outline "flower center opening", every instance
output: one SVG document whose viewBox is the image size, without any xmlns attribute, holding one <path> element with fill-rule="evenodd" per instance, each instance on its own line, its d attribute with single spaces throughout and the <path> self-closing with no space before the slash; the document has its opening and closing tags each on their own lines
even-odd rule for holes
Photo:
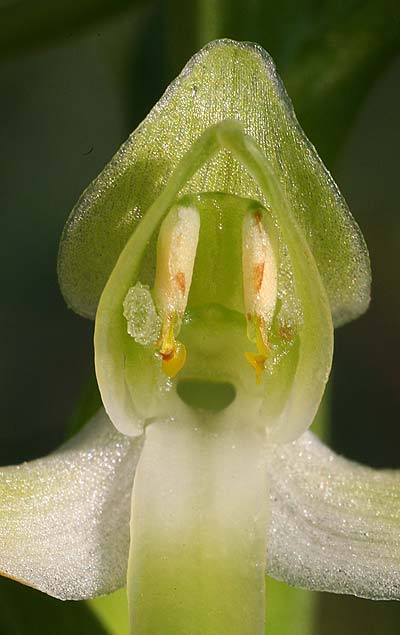
<svg viewBox="0 0 400 635">
<path fill-rule="evenodd" d="M 147 268 L 143 265 L 136 282 L 127 292 L 123 306 L 126 329 L 136 345 L 129 348 L 138 361 L 137 370 L 139 380 L 147 381 L 148 413 L 156 411 L 150 403 L 166 404 L 173 394 L 187 405 L 212 411 L 222 410 L 234 402 L 250 398 L 262 401 L 269 394 L 268 385 L 275 368 L 293 347 L 299 322 L 291 320 L 294 314 L 288 282 L 291 278 L 286 273 L 280 295 L 279 280 L 285 270 L 281 265 L 278 232 L 271 215 L 260 202 L 222 193 L 201 193 L 182 197 L 170 210 L 160 226 L 156 247 L 148 251 Z"/>
<path fill-rule="evenodd" d="M 215 413 L 223 410 L 229 406 L 236 398 L 236 391 L 234 386 L 228 382 L 219 382 L 205 381 L 194 379 L 183 379 L 178 381 L 177 386 L 177 393 L 182 401 L 187 405 L 196 409 L 208 410 Z"/>
</svg>

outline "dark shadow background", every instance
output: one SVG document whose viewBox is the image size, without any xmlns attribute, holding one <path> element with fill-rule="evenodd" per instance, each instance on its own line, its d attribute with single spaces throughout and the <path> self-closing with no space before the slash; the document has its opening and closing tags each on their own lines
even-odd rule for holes
<svg viewBox="0 0 400 635">
<path fill-rule="evenodd" d="M 67 215 L 84 188 L 100 171 L 132 129 L 140 122 L 184 62 L 185 47 L 189 56 L 197 47 L 188 34 L 176 33 L 185 8 L 177 2 L 117 3 L 119 11 L 89 25 L 86 17 L 51 36 L 51 30 L 32 38 L 28 45 L 5 46 L 0 60 L 0 326 L 1 340 L 0 377 L 0 465 L 38 457 L 60 444 L 74 413 L 82 388 L 92 373 L 92 324 L 68 311 L 57 287 L 56 266 L 58 240 Z M 365 316 L 337 332 L 332 391 L 331 443 L 339 452 L 369 465 L 400 468 L 400 374 L 399 365 L 400 343 L 399 257 L 400 251 L 399 184 L 400 110 L 400 57 L 394 56 L 371 75 L 370 86 L 357 111 L 351 131 L 343 139 L 340 152 L 333 153 L 328 142 L 323 153 L 366 238 L 371 254 L 374 284 L 372 306 Z M 319 602 L 319 633 L 388 634 L 400 634 L 400 612 L 396 604 L 375 604 L 325 595 Z M 262 44 L 274 54 L 278 68 L 285 75 L 291 53 L 302 33 L 310 29 L 308 14 L 296 22 L 289 11 L 294 2 L 284 1 L 281 14 L 275 10 L 272 24 L 266 25 Z M 243 38 L 255 39 L 263 24 L 252 25 L 246 21 Z M 321 138 L 321 127 L 313 136 L 307 116 L 298 114 L 313 142 Z M 276 36 L 275 25 L 281 26 L 288 43 L 286 49 Z M 335 127 L 335 113 L 326 108 L 326 128 Z M 292 91 L 287 86 L 296 106 L 296 89 Z M 6 635 L 28 631 L 10 629 Z M 176 37 L 181 38 L 181 47 L 176 47 Z"/>
<path fill-rule="evenodd" d="M 360 319 L 337 331 L 334 382 L 332 440 L 337 449 L 357 460 L 377 467 L 400 467 L 400 368 L 399 364 L 400 344 L 400 194 L 399 167 L 400 127 L 400 56 L 374 85 L 360 111 L 338 161 L 334 167 L 334 174 L 362 230 L 369 248 L 373 274 L 372 301 L 368 312 Z"/>
</svg>

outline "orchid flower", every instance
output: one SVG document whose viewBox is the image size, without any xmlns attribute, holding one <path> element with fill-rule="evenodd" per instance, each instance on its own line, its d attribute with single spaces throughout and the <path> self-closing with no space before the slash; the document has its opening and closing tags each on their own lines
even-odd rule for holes
<svg viewBox="0 0 400 635">
<path fill-rule="evenodd" d="M 77 435 L 48 457 L 0 471 L 0 572 L 60 599 L 85 599 L 112 592 L 127 582 L 132 634 L 263 634 L 265 572 L 294 586 L 380 599 L 400 598 L 400 475 L 393 471 L 377 471 L 338 457 L 307 430 L 317 412 L 331 369 L 334 328 L 360 315 L 369 305 L 370 263 L 362 235 L 337 187 L 301 129 L 270 57 L 257 45 L 220 40 L 207 45 L 193 59 L 78 202 L 65 227 L 60 246 L 59 279 L 66 302 L 81 315 L 94 319 L 96 373 L 104 407 Z"/>
</svg>

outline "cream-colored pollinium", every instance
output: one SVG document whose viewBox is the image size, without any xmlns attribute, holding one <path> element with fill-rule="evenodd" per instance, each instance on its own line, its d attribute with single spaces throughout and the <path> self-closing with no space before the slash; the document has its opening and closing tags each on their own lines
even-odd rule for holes
<svg viewBox="0 0 400 635">
<path fill-rule="evenodd" d="M 277 299 L 277 291 L 278 269 L 273 238 L 265 229 L 261 212 L 247 214 L 243 223 L 242 261 L 244 300 L 245 310 L 247 317 L 256 315 L 268 324 L 272 321 Z"/>
<path fill-rule="evenodd" d="M 176 315 L 180 321 L 187 305 L 189 291 L 191 284 L 200 228 L 200 217 L 198 211 L 193 207 L 174 207 L 162 223 L 158 239 L 156 273 L 154 287 L 154 295 L 156 304 L 163 317 Z"/>
<path fill-rule="evenodd" d="M 278 267 L 276 243 L 272 221 L 268 223 L 269 230 L 266 229 L 262 212 L 257 211 L 247 214 L 243 221 L 242 240 L 242 260 L 243 282 L 244 305 L 248 327 L 249 338 L 256 343 L 257 353 L 249 352 L 245 354 L 246 359 L 256 372 L 256 381 L 260 382 L 263 370 L 270 351 L 268 336 L 268 330 L 271 325 L 277 301 Z"/>
<path fill-rule="evenodd" d="M 162 368 L 164 373 L 171 377 L 175 376 L 184 365 L 186 358 L 186 350 L 183 344 L 175 339 L 175 335 L 179 330 L 184 312 L 186 308 L 191 284 L 199 236 L 200 224 L 200 215 L 195 207 L 175 207 L 168 214 L 161 226 L 158 238 L 156 272 L 154 287 L 154 296 L 157 307 L 162 319 L 162 327 L 159 340 L 159 352 L 162 358 Z"/>
</svg>

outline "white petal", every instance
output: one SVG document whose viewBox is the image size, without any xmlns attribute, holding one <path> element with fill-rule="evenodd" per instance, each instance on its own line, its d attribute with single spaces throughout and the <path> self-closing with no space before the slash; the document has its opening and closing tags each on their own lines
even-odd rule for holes
<svg viewBox="0 0 400 635">
<path fill-rule="evenodd" d="M 61 599 L 82 599 L 108 593 L 125 584 L 129 541 L 130 499 L 134 473 L 141 449 L 141 440 L 132 441 L 117 433 L 102 409 L 79 434 L 48 457 L 13 467 L 0 468 L 0 569 L 1 573 Z"/>
<path fill-rule="evenodd" d="M 374 599 L 400 599 L 400 471 L 376 470 L 361 466 L 337 456 L 322 444 L 310 433 L 306 433 L 296 442 L 285 446 L 275 447 L 269 469 L 273 506 L 270 533 L 268 573 L 295 586 L 311 589 L 351 594 Z"/>
<path fill-rule="evenodd" d="M 62 599 L 81 599 L 107 593 L 125 584 L 129 539 L 130 497 L 133 477 L 143 441 L 119 435 L 102 411 L 77 436 L 49 457 L 19 466 L 0 468 L 0 569 L 2 573 Z M 378 599 L 396 599 L 400 597 L 400 472 L 372 470 L 338 457 L 324 446 L 309 432 L 295 443 L 275 447 L 270 456 L 269 477 L 271 486 L 272 514 L 268 551 L 268 573 L 295 586 L 351 594 Z"/>
</svg>

